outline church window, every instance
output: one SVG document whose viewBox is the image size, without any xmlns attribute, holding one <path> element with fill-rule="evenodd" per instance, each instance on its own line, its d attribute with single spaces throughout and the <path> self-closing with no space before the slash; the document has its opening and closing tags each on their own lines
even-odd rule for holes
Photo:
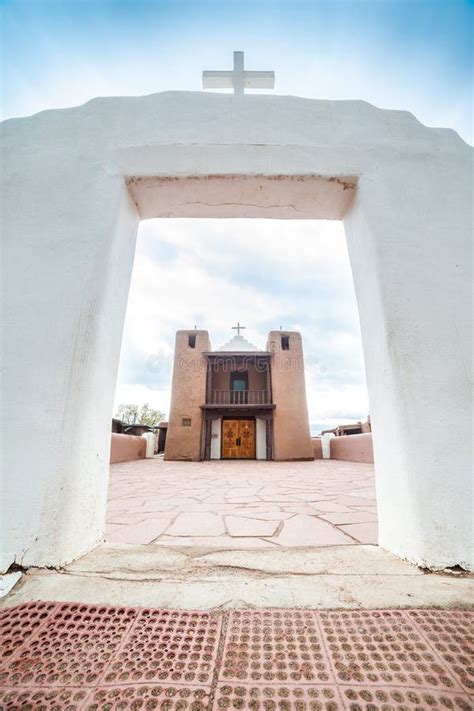
<svg viewBox="0 0 474 711">
<path fill-rule="evenodd" d="M 248 372 L 232 372 L 231 375 L 231 391 L 244 391 L 248 389 Z"/>
<path fill-rule="evenodd" d="M 196 335 L 192 334 L 194 335 L 188 335 L 188 346 L 193 349 L 195 348 L 196 342 Z"/>
<path fill-rule="evenodd" d="M 191 427 L 191 418 L 182 418 L 182 426 L 185 427 Z"/>
<path fill-rule="evenodd" d="M 289 350 L 290 347 L 289 342 L 289 336 L 282 336 L 281 339 L 281 344 L 282 350 Z"/>
</svg>

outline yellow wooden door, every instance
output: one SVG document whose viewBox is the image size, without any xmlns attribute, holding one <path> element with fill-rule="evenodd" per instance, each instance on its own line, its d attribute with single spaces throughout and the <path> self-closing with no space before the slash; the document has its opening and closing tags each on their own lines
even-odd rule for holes
<svg viewBox="0 0 474 711">
<path fill-rule="evenodd" d="M 246 459 L 251 459 L 255 457 L 255 420 L 239 420 L 239 446 L 240 451 L 239 458 Z"/>
<path fill-rule="evenodd" d="M 235 459 L 239 457 L 238 437 L 239 435 L 239 420 L 223 420 L 222 435 L 222 459 Z"/>
<path fill-rule="evenodd" d="M 222 435 L 222 459 L 251 459 L 255 457 L 255 420 L 223 420 Z"/>
</svg>

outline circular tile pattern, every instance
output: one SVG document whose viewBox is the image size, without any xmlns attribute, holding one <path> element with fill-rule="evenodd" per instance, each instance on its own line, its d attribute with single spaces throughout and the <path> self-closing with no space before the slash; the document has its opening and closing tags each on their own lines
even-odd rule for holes
<svg viewBox="0 0 474 711">
<path fill-rule="evenodd" d="M 240 685 L 220 684 L 215 692 L 214 711 L 221 711 L 225 709 L 239 709 L 253 711 L 339 711 L 344 708 L 340 701 L 338 691 L 333 687 L 320 686 L 276 685 L 272 686 L 258 685 Z"/>
<path fill-rule="evenodd" d="M 208 613 L 183 611 L 155 610 L 144 609 L 140 612 L 124 644 L 107 670 L 103 682 L 107 684 L 153 681 L 187 684 L 210 684 L 214 672 L 221 621 Z"/>
<path fill-rule="evenodd" d="M 48 616 L 55 607 L 55 603 L 43 602 L 31 602 L 24 605 L 16 606 L 4 609 L 0 611 L 0 638 L 2 641 L 2 648 L 0 660 L 0 666 L 8 662 L 12 656 L 21 645 L 30 638 L 33 633 L 45 622 Z"/>
<path fill-rule="evenodd" d="M 253 610 L 251 611 L 234 611 L 230 613 L 220 677 L 222 681 L 238 681 L 271 683 L 286 682 L 299 683 L 303 682 L 326 683 L 332 678 L 329 665 L 322 642 L 315 612 L 292 610 Z"/>
<path fill-rule="evenodd" d="M 84 706 L 84 711 L 149 711 L 156 709 L 163 711 L 200 711 L 209 708 L 209 693 L 203 688 L 182 687 L 147 685 L 133 686 L 103 687 L 93 692 Z"/>
<path fill-rule="evenodd" d="M 417 625 L 437 653 L 450 667 L 462 685 L 473 694 L 474 690 L 474 612 L 468 611 L 428 610 L 410 610 L 408 615 Z"/>
<path fill-rule="evenodd" d="M 452 693 L 427 690 L 396 688 L 369 688 L 363 689 L 355 687 L 341 688 L 341 694 L 345 704 L 345 708 L 349 711 L 447 711 L 471 711 L 472 708 L 467 698 Z"/>
<path fill-rule="evenodd" d="M 205 612 L 129 608 L 68 603 L 30 603 L 0 610 L 0 629 L 6 642 L 0 662 L 0 709 L 30 711 L 147 711 L 153 709 L 184 711 L 239 709 L 274 711 L 421 711 L 428 709 L 462 711 L 474 708 L 467 695 L 472 683 L 472 612 L 447 610 L 317 611 L 280 609 L 238 610 L 218 615 Z M 222 636 L 222 623 L 227 623 L 224 640 Z"/>
<path fill-rule="evenodd" d="M 27 645 L 12 660 L 8 668 L 0 672 L 0 683 L 5 685 L 30 686 L 81 686 L 95 683 L 111 658 L 136 615 L 136 610 L 130 608 L 97 606 L 73 604 L 60 604 L 37 634 L 27 641 Z"/>
<path fill-rule="evenodd" d="M 323 632 L 338 682 L 350 684 L 420 687 L 455 690 L 457 685 L 454 679 L 440 663 L 430 646 L 410 620 L 402 611 L 355 611 L 321 612 L 320 617 Z"/>
<path fill-rule="evenodd" d="M 4 689 L 0 688 L 0 708 L 6 711 L 9 709 L 17 711 L 21 708 L 21 711 L 78 711 L 83 708 L 83 704 L 86 697 L 89 692 L 87 689 L 61 688 L 57 689 L 40 688 L 23 690 L 21 689 Z"/>
</svg>

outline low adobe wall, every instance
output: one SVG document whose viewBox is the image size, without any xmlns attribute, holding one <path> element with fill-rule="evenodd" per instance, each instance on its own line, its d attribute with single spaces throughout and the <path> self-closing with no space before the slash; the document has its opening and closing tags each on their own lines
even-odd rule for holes
<svg viewBox="0 0 474 711">
<path fill-rule="evenodd" d="M 312 440 L 313 451 L 314 459 L 321 459 L 323 458 L 322 449 L 322 442 L 321 438 L 315 437 Z"/>
<path fill-rule="evenodd" d="M 364 433 L 362 434 L 335 437 L 330 440 L 330 459 L 370 463 L 374 463 L 372 437 L 372 433 Z"/>
<path fill-rule="evenodd" d="M 131 461 L 145 458 L 146 452 L 146 442 L 145 437 L 112 433 L 111 438 L 110 463 L 115 463 Z"/>
</svg>

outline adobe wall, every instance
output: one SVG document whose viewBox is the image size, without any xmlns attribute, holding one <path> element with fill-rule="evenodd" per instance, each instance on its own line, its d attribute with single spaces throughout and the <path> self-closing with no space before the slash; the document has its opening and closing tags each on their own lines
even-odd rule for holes
<svg viewBox="0 0 474 711">
<path fill-rule="evenodd" d="M 304 361 L 301 334 L 294 331 L 271 331 L 268 337 L 267 350 L 272 352 L 271 365 L 271 378 L 273 402 L 276 406 L 273 415 L 274 449 L 274 460 L 290 460 L 313 459 L 313 448 L 311 440 L 307 407 L 304 367 Z M 289 337 L 289 350 L 282 350 L 281 339 L 283 335 Z"/>
<path fill-rule="evenodd" d="M 164 459 L 169 460 L 199 461 L 201 457 L 202 415 L 201 405 L 205 402 L 206 386 L 207 360 L 201 353 L 211 350 L 211 346 L 208 331 L 196 330 L 186 331 L 182 330 L 177 332 L 175 342 L 175 350 L 172 383 L 172 396 L 165 448 Z M 196 339 L 194 348 L 189 347 L 188 337 L 193 335 Z M 183 420 L 191 420 L 191 426 L 183 426 Z"/>
<path fill-rule="evenodd" d="M 363 433 L 361 434 L 349 435 L 345 436 L 335 437 L 330 440 L 330 458 L 336 460 L 340 460 L 358 462 L 373 463 L 374 459 L 372 437 L 372 433 Z"/>
<path fill-rule="evenodd" d="M 110 464 L 130 461 L 144 459 L 146 454 L 146 439 L 141 436 L 128 435 L 112 433 L 111 438 L 110 460 Z"/>
<path fill-rule="evenodd" d="M 319 459 L 323 459 L 322 444 L 322 439 L 317 437 L 312 437 L 313 455 L 315 460 Z"/>
</svg>

